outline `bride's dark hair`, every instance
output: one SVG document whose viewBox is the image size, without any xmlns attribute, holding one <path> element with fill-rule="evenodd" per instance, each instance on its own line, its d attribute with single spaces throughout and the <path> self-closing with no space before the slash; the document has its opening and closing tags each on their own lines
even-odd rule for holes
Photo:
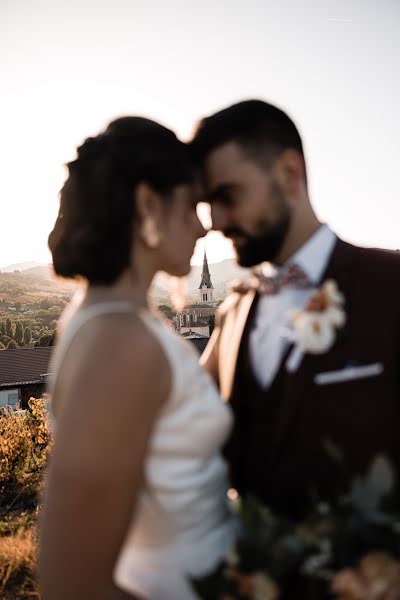
<svg viewBox="0 0 400 600">
<path fill-rule="evenodd" d="M 135 215 L 134 191 L 138 183 L 145 182 L 168 200 L 169 193 L 178 185 L 191 182 L 195 173 L 186 145 L 178 140 L 173 132 L 150 120 L 138 117 L 124 117 L 111 122 L 104 133 L 86 140 L 78 149 L 78 158 L 68 164 L 69 174 L 60 194 L 60 207 L 54 228 L 48 239 L 56 274 L 66 277 L 84 276 L 91 283 L 112 284 L 129 265 L 133 226 Z"/>
</svg>

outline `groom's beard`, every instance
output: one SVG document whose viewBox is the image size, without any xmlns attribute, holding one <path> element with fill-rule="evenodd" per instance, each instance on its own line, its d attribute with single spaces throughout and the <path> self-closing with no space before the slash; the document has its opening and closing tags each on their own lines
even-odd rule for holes
<svg viewBox="0 0 400 600">
<path fill-rule="evenodd" d="M 236 228 L 229 229 L 222 231 L 226 237 L 238 236 L 245 238 L 245 242 L 239 247 L 235 247 L 237 257 L 237 261 L 240 266 L 247 267 L 251 267 L 259 264 L 265 261 L 273 261 L 278 255 L 283 245 L 289 225 L 290 219 L 288 218 L 269 228 L 263 235 L 257 237 L 251 236 Z"/>
<path fill-rule="evenodd" d="M 280 205 L 280 215 L 276 223 L 272 224 L 264 220 L 259 222 L 258 227 L 259 233 L 255 235 L 251 235 L 237 227 L 227 228 L 221 232 L 228 238 L 237 237 L 244 239 L 240 245 L 235 245 L 235 249 L 237 256 L 237 261 L 240 266 L 247 267 L 251 267 L 259 264 L 265 261 L 274 262 L 274 260 L 279 254 L 281 250 L 289 228 L 291 217 L 291 212 L 289 207 L 285 200 Z"/>
</svg>

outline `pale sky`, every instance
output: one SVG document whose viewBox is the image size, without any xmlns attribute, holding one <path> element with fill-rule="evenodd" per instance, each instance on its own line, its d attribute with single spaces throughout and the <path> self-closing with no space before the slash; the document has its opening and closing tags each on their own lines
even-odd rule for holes
<svg viewBox="0 0 400 600">
<path fill-rule="evenodd" d="M 116 116 L 139 113 L 164 123 L 186 140 L 199 118 L 239 100 L 255 97 L 274 103 L 290 113 L 302 133 L 308 165 L 310 194 L 317 214 L 347 240 L 364 245 L 400 248 L 400 0 L 389 0 L 175 0 L 0 0 L 0 158 L 1 238 L 0 266 L 27 260 L 50 261 L 46 240 L 57 213 L 59 191 L 65 175 L 63 164 L 74 157 L 76 148 L 87 136 L 95 134 Z M 231 245 L 215 233 L 207 238 L 207 252 L 211 263 L 232 255 Z M 201 262 L 203 244 L 199 244 L 193 262 Z"/>
</svg>

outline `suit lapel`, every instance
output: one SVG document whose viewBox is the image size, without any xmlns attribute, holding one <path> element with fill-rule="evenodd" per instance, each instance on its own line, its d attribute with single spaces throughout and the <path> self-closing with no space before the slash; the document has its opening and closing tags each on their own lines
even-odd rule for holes
<svg viewBox="0 0 400 600">
<path fill-rule="evenodd" d="M 313 376 L 317 370 L 320 359 L 320 355 L 313 355 L 309 354 L 304 356 L 300 365 L 297 371 L 293 373 L 286 372 L 283 374 L 284 380 L 283 392 L 278 413 L 277 425 L 274 440 L 274 446 L 277 452 L 281 448 L 289 432 L 290 426 L 302 404 L 308 397 L 307 389 L 312 386 L 313 380 Z M 352 246 L 339 239 L 337 241 L 326 269 L 321 278 L 320 284 L 329 279 L 334 279 L 338 284 L 340 291 L 344 292 L 345 297 L 349 292 L 354 281 L 352 266 Z M 287 353 L 282 363 L 278 372 L 285 368 Z"/>
<path fill-rule="evenodd" d="M 256 288 L 251 288 L 238 303 L 237 309 L 228 313 L 222 330 L 219 351 L 219 359 L 220 391 L 222 396 L 226 401 L 231 397 L 239 351 L 242 337 L 249 313 L 257 294 Z"/>
</svg>

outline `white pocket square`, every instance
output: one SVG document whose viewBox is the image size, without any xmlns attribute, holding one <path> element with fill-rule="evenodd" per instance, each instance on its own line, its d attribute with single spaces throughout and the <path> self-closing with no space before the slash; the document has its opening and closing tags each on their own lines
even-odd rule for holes
<svg viewBox="0 0 400 600">
<path fill-rule="evenodd" d="M 347 367 L 339 370 L 319 373 L 314 377 L 314 382 L 318 385 L 323 385 L 348 381 L 358 379 L 371 377 L 379 375 L 384 372 L 384 367 L 382 363 L 378 362 L 368 365 Z"/>
</svg>

